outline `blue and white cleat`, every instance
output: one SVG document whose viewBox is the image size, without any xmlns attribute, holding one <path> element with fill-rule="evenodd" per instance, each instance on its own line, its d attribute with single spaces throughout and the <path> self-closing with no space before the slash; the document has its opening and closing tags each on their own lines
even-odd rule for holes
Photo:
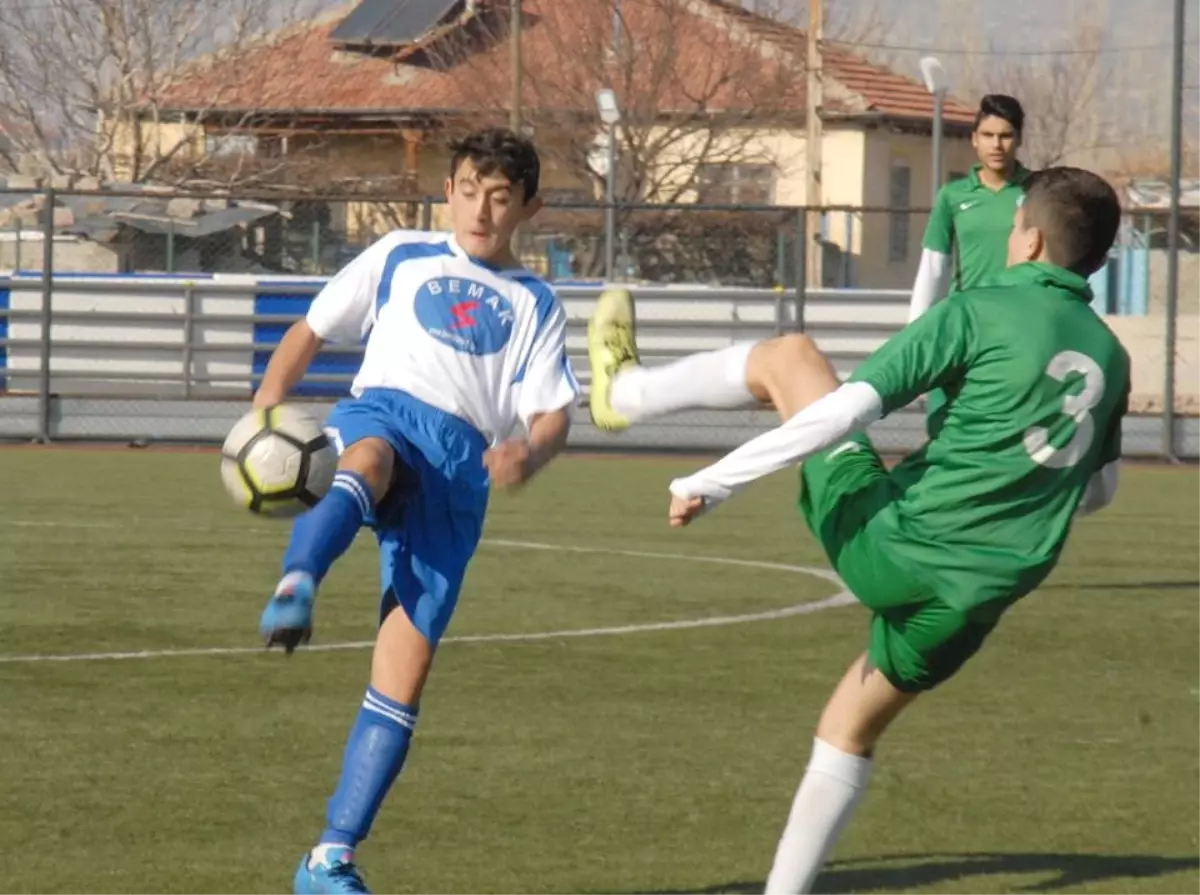
<svg viewBox="0 0 1200 895">
<path fill-rule="evenodd" d="M 320 859 L 316 859 L 309 852 L 303 856 L 294 878 L 293 889 L 295 895 L 358 895 L 369 892 L 356 867 L 352 860 L 353 852 L 346 848 L 346 851 L 327 853 Z"/>
<path fill-rule="evenodd" d="M 308 643 L 312 634 L 313 604 L 317 588 L 312 576 L 304 572 L 291 572 L 284 576 L 277 586 L 275 593 L 268 602 L 260 620 L 260 632 L 268 649 L 275 645 L 281 645 L 289 656 L 299 644 Z"/>
</svg>

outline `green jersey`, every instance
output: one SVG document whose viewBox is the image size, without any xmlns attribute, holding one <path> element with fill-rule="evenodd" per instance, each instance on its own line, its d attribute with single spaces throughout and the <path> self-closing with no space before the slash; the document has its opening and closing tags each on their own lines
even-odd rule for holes
<svg viewBox="0 0 1200 895">
<path fill-rule="evenodd" d="M 968 176 L 950 182 L 939 190 L 925 233 L 923 248 L 954 257 L 951 293 L 982 285 L 990 278 L 1003 272 L 1007 263 L 1007 243 L 1018 201 L 1024 190 L 1023 185 L 1030 172 L 1018 163 L 1012 180 L 996 191 L 984 185 L 979 176 L 983 165 L 975 165 Z"/>
<path fill-rule="evenodd" d="M 880 548 L 926 577 L 931 588 L 951 605 L 974 609 L 990 602 L 995 612 L 1036 587 L 1052 569 L 1067 537 L 1075 510 L 1094 472 L 1120 456 L 1120 426 L 1128 401 L 1130 363 L 1118 340 L 1090 307 L 1091 293 L 1085 278 L 1052 265 L 1030 262 L 1007 269 L 987 287 L 970 290 L 938 304 L 900 332 L 861 365 L 850 378 L 870 384 L 882 398 L 885 414 L 897 410 L 936 386 L 949 398 L 943 427 L 929 443 L 900 463 L 891 475 L 900 493 L 879 519 Z"/>
</svg>

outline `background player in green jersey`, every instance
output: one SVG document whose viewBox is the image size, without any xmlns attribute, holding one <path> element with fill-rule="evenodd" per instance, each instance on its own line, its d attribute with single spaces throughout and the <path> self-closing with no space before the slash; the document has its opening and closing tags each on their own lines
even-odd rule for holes
<svg viewBox="0 0 1200 895">
<path fill-rule="evenodd" d="M 979 160 L 966 177 L 955 179 L 939 189 L 924 236 L 923 250 L 910 302 L 909 321 L 915 320 L 942 298 L 983 284 L 1004 270 L 1007 264 L 1007 243 L 1019 197 L 1029 173 L 1017 160 L 1024 124 L 1024 112 L 1019 100 L 1007 95 L 993 94 L 982 97 L 971 138 Z M 940 389 L 932 389 L 927 398 L 928 432 L 932 436 L 941 424 L 946 398 Z"/>
<path fill-rule="evenodd" d="M 809 338 L 796 335 L 699 354 L 653 370 L 638 366 L 631 298 L 619 289 L 603 296 L 589 327 L 593 419 L 614 431 L 653 415 L 694 407 L 771 403 L 785 422 L 705 469 L 671 483 L 670 523 L 683 527 L 751 481 L 802 460 L 799 509 L 852 593 L 872 612 L 867 651 L 847 671 L 821 715 L 809 764 L 797 793 L 767 884 L 767 893 L 807 891 L 868 783 L 876 742 L 895 716 L 921 693 L 950 678 L 980 647 L 1007 607 L 1036 587 L 1054 568 L 1075 517 L 1106 505 L 1115 493 L 1121 426 L 1129 391 L 1129 356 L 1092 309 L 1086 277 L 1101 266 L 1117 232 L 1121 210 L 1111 186 L 1094 174 L 1075 168 L 1051 168 L 1033 175 L 1007 241 L 1008 269 L 989 286 L 973 289 L 938 305 L 887 342 L 843 384 Z M 949 396 L 944 428 L 889 473 L 865 436 L 854 434 L 936 386 Z"/>
<path fill-rule="evenodd" d="M 915 319 L 946 295 L 981 285 L 1007 267 L 1007 242 L 1017 204 L 1029 172 L 1017 159 L 1024 123 L 1024 111 L 1018 99 L 1002 94 L 991 94 L 982 98 L 971 138 L 979 160 L 968 175 L 945 184 L 939 190 L 925 232 L 921 259 L 911 298 L 909 320 Z"/>
</svg>

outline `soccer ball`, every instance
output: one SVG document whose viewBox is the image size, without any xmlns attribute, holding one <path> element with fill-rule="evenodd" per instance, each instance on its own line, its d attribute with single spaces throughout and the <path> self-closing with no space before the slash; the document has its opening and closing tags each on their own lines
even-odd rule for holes
<svg viewBox="0 0 1200 895">
<path fill-rule="evenodd" d="M 317 420 L 300 408 L 288 405 L 280 405 L 267 409 L 254 409 L 244 415 L 231 429 L 222 446 L 221 475 L 225 488 L 238 504 L 258 514 L 274 517 L 292 517 L 316 504 L 330 488 L 337 465 L 337 451 Z"/>
</svg>

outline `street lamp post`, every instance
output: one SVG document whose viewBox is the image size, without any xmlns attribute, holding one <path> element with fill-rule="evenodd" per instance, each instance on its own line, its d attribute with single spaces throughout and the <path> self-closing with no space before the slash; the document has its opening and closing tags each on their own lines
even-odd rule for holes
<svg viewBox="0 0 1200 895">
<path fill-rule="evenodd" d="M 948 77 L 940 61 L 935 56 L 922 57 L 919 64 L 925 85 L 933 98 L 933 120 L 931 182 L 931 206 L 936 203 L 937 194 L 941 185 L 942 175 L 943 111 L 944 98 L 948 90 Z"/>
<path fill-rule="evenodd" d="M 596 103 L 600 118 L 607 130 L 607 162 L 605 200 L 605 280 L 611 282 L 614 276 L 615 256 L 617 145 L 617 126 L 621 119 L 620 111 L 614 92 L 606 88 L 596 91 Z"/>
</svg>

